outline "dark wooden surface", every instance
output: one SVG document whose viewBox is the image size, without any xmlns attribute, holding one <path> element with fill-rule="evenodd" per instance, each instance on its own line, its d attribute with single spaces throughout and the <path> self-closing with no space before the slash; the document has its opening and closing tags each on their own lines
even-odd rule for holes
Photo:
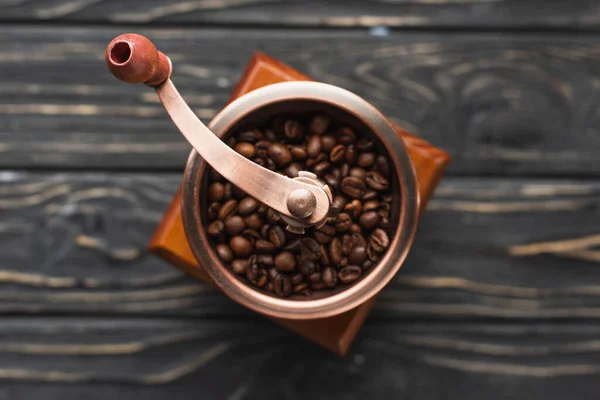
<svg viewBox="0 0 600 400">
<path fill-rule="evenodd" d="M 0 399 L 294 399 L 315 398 L 348 399 L 597 399 L 600 394 L 600 185 L 599 176 L 600 36 L 596 33 L 599 7 L 596 1 L 308 1 L 199 0 L 195 1 L 0 0 Z M 222 106 L 254 49 L 263 50 L 317 79 L 349 88 L 368 99 L 401 125 L 454 154 L 454 162 L 423 217 L 413 250 L 397 278 L 385 289 L 348 355 L 340 359 L 251 313 L 144 251 L 145 247 L 179 183 L 189 148 L 179 136 L 149 89 L 119 84 L 104 70 L 102 48 L 116 34 L 133 29 L 151 36 L 176 62 L 175 81 L 200 116 L 208 121 Z M 364 28 L 383 25 L 398 29 Z"/>
</svg>

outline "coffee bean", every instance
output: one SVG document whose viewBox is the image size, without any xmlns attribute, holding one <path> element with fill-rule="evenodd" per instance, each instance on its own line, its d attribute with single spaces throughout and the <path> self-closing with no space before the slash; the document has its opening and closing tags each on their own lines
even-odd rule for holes
<svg viewBox="0 0 600 400">
<path fill-rule="evenodd" d="M 270 170 L 274 171 L 277 169 L 277 165 L 276 164 L 272 159 L 268 158 L 265 160 L 265 164 L 264 167 Z"/>
<path fill-rule="evenodd" d="M 241 275 L 245 274 L 249 263 L 247 259 L 235 259 L 235 260 L 231 262 L 231 266 L 234 273 Z"/>
<path fill-rule="evenodd" d="M 254 142 L 261 139 L 263 136 L 262 132 L 261 132 L 257 129 L 250 129 L 252 130 L 247 130 L 239 132 L 237 135 L 237 140 L 241 142 Z"/>
<path fill-rule="evenodd" d="M 340 213 L 336 219 L 335 222 L 335 228 L 337 232 L 346 232 L 350 227 L 352 223 L 352 220 L 350 216 L 346 213 Z"/>
<path fill-rule="evenodd" d="M 284 172 L 289 178 L 293 178 L 298 177 L 299 173 L 303 169 L 301 165 L 297 163 L 291 163 L 284 171 Z"/>
<path fill-rule="evenodd" d="M 374 262 L 370 260 L 366 260 L 361 266 L 362 271 L 368 271 L 374 264 Z"/>
<path fill-rule="evenodd" d="M 358 157 L 357 161 L 357 165 L 364 168 L 368 168 L 372 166 L 375 160 L 375 154 L 371 152 L 364 152 L 366 153 L 361 153 Z"/>
<path fill-rule="evenodd" d="M 359 179 L 362 181 L 365 178 L 366 174 L 367 171 L 361 168 L 357 167 L 352 167 L 354 168 L 350 168 L 349 172 L 349 176 L 358 178 Z"/>
<path fill-rule="evenodd" d="M 293 160 L 300 161 L 304 161 L 308 157 L 308 153 L 307 152 L 303 147 L 299 146 L 291 146 L 289 149 L 292 156 Z"/>
<path fill-rule="evenodd" d="M 318 272 L 314 272 L 308 276 L 308 280 L 311 282 L 317 282 L 321 281 L 321 274 Z"/>
<path fill-rule="evenodd" d="M 303 258 L 307 260 L 314 261 L 318 260 L 320 256 L 320 247 L 318 243 L 314 239 L 310 238 L 302 238 L 300 241 L 300 253 Z"/>
<path fill-rule="evenodd" d="M 380 229 L 375 229 L 372 234 L 370 240 L 369 244 L 375 251 L 380 253 L 384 251 L 388 248 L 389 244 L 389 238 L 387 234 L 384 230 Z"/>
<path fill-rule="evenodd" d="M 343 145 L 337 145 L 330 150 L 329 157 L 330 161 L 335 164 L 341 163 L 344 159 L 344 158 L 346 151 L 346 147 Z"/>
<path fill-rule="evenodd" d="M 238 235 L 246 229 L 246 225 L 244 221 L 241 217 L 236 215 L 232 215 L 225 220 L 225 230 L 229 236 L 234 236 Z"/>
<path fill-rule="evenodd" d="M 318 156 L 321 151 L 321 139 L 318 135 L 314 135 L 309 138 L 309 140 L 307 146 L 307 152 L 309 157 L 314 158 Z"/>
<path fill-rule="evenodd" d="M 351 234 L 346 234 L 342 236 L 341 242 L 341 246 L 342 254 L 344 255 L 348 255 L 351 251 L 355 244 L 354 242 Z"/>
<path fill-rule="evenodd" d="M 278 222 L 280 218 L 280 217 L 279 213 L 274 210 L 270 208 L 266 211 L 266 217 L 267 221 L 271 224 L 274 224 Z"/>
<path fill-rule="evenodd" d="M 273 268 L 268 270 L 268 275 L 272 281 L 273 280 L 279 275 L 279 272 L 275 269 Z M 260 266 L 260 261 L 259 264 Z"/>
<path fill-rule="evenodd" d="M 327 152 L 329 152 L 337 143 L 335 135 L 327 134 L 321 137 L 321 145 L 322 151 Z"/>
<path fill-rule="evenodd" d="M 256 213 L 253 213 L 243 218 L 245 224 L 247 228 L 253 229 L 256 230 L 261 229 L 264 222 L 262 218 Z"/>
<path fill-rule="evenodd" d="M 348 259 L 347 257 L 343 257 L 339 265 L 340 265 L 341 268 L 346 267 L 348 264 Z"/>
<path fill-rule="evenodd" d="M 218 202 L 222 201 L 224 193 L 224 186 L 223 184 L 219 182 L 215 182 L 210 185 L 208 189 L 208 193 L 207 197 L 210 202 Z"/>
<path fill-rule="evenodd" d="M 298 284 L 304 280 L 304 276 L 302 274 L 298 273 L 294 274 L 293 274 L 291 278 L 293 286 Z"/>
<path fill-rule="evenodd" d="M 351 265 L 344 268 L 338 272 L 338 277 L 341 282 L 345 284 L 349 284 L 357 280 L 360 276 L 362 271 L 360 267 L 358 266 Z"/>
<path fill-rule="evenodd" d="M 308 276 L 315 272 L 317 268 L 315 261 L 310 260 L 305 258 L 302 255 L 298 257 L 298 269 L 303 275 Z"/>
<path fill-rule="evenodd" d="M 244 216 L 248 215 L 252 213 L 258 208 L 259 204 L 257 200 L 252 197 L 248 196 L 242 199 L 238 204 L 237 210 L 238 214 Z"/>
<path fill-rule="evenodd" d="M 379 207 L 377 211 L 378 215 L 382 218 L 388 218 L 391 209 L 391 205 L 388 203 L 380 203 Z"/>
<path fill-rule="evenodd" d="M 294 286 L 293 287 L 293 292 L 295 293 L 299 293 L 305 291 L 307 288 L 308 290 L 309 284 L 306 282 L 302 282 Z"/>
<path fill-rule="evenodd" d="M 280 248 L 286 245 L 286 238 L 284 230 L 280 226 L 276 225 L 275 225 L 270 228 L 269 233 L 269 240 L 273 243 L 276 248 Z"/>
<path fill-rule="evenodd" d="M 344 178 L 348 176 L 349 174 L 349 170 L 350 168 L 348 163 L 344 163 L 340 168 L 340 178 Z"/>
<path fill-rule="evenodd" d="M 365 247 L 353 247 L 348 256 L 348 262 L 353 265 L 360 265 L 367 260 L 367 252 Z"/>
<path fill-rule="evenodd" d="M 353 201 L 347 204 L 344 208 L 344 212 L 350 215 L 351 218 L 354 219 L 358 218 L 362 212 L 363 207 L 361 202 L 358 200 L 353 200 Z"/>
<path fill-rule="evenodd" d="M 258 231 L 253 229 L 247 228 L 242 232 L 242 236 L 243 236 L 247 239 L 254 245 L 257 240 L 261 239 L 261 235 Z"/>
<path fill-rule="evenodd" d="M 292 290 L 292 283 L 290 278 L 284 275 L 278 274 L 273 281 L 273 287 L 275 294 L 281 297 L 287 297 L 291 294 Z"/>
<path fill-rule="evenodd" d="M 337 138 L 338 143 L 342 144 L 347 145 L 354 143 L 356 140 L 356 136 L 354 132 L 351 128 L 347 127 L 342 127 L 344 128 L 341 128 L 338 134 L 338 140 Z"/>
<path fill-rule="evenodd" d="M 229 200 L 233 198 L 233 185 L 230 183 L 228 182 L 224 184 L 224 188 L 223 199 L 225 201 Z"/>
<path fill-rule="evenodd" d="M 251 241 L 245 237 L 237 235 L 231 238 L 229 244 L 229 246 L 234 253 L 237 257 L 244 258 L 248 257 L 252 254 L 253 248 Z"/>
<path fill-rule="evenodd" d="M 353 246 L 364 247 L 368 246 L 367 245 L 367 242 L 365 238 L 362 234 L 358 233 L 352 233 L 351 236 L 353 244 Z"/>
<path fill-rule="evenodd" d="M 254 146 L 250 143 L 246 142 L 240 142 L 235 145 L 234 150 L 241 155 L 249 159 L 253 158 L 256 154 L 256 150 Z"/>
<path fill-rule="evenodd" d="M 303 130 L 302 125 L 296 120 L 292 119 L 285 121 L 284 129 L 284 133 L 287 138 L 292 139 L 300 139 L 303 135 Z"/>
<path fill-rule="evenodd" d="M 330 261 L 327 247 L 325 245 L 321 244 L 320 247 L 320 256 L 319 261 L 322 266 L 331 264 L 330 263 Z"/>
<path fill-rule="evenodd" d="M 332 173 L 324 175 L 324 179 L 327 184 L 331 189 L 336 188 L 337 188 L 340 182 L 339 179 L 333 174 Z"/>
<path fill-rule="evenodd" d="M 363 212 L 375 211 L 376 210 L 379 208 L 380 202 L 376 200 L 370 200 L 366 202 L 365 202 L 363 206 Z"/>
<path fill-rule="evenodd" d="M 329 162 L 325 161 L 324 161 L 317 164 L 313 167 L 313 171 L 316 175 L 321 176 L 323 176 L 328 169 L 329 169 L 331 165 Z"/>
<path fill-rule="evenodd" d="M 362 229 L 359 224 L 353 223 L 350 228 L 349 231 L 353 233 L 361 233 L 362 231 Z"/>
<path fill-rule="evenodd" d="M 358 151 L 356 149 L 354 145 L 349 145 L 345 150 L 344 158 L 345 158 L 346 163 L 350 165 L 350 166 L 355 164 L 358 155 Z"/>
<path fill-rule="evenodd" d="M 324 153 L 320 153 L 316 158 L 309 158 L 305 163 L 307 167 L 312 167 L 326 160 L 327 158 L 325 154 Z"/>
<path fill-rule="evenodd" d="M 370 243 L 369 246 L 367 248 L 367 255 L 368 259 L 374 262 L 378 262 L 380 258 L 380 254 L 374 250 Z"/>
<path fill-rule="evenodd" d="M 258 141 L 255 145 L 256 156 L 264 159 L 268 157 L 268 148 L 270 147 L 271 143 L 270 141 L 266 140 L 260 140 L 262 141 Z"/>
<path fill-rule="evenodd" d="M 375 200 L 379 198 L 379 196 L 378 192 L 371 190 L 364 192 L 362 196 L 361 195 L 361 200 L 364 202 L 369 202 L 367 201 Z"/>
<path fill-rule="evenodd" d="M 362 228 L 369 230 L 375 228 L 380 221 L 380 218 L 378 214 L 374 211 L 368 211 L 370 212 L 363 213 L 359 218 L 359 223 Z"/>
<path fill-rule="evenodd" d="M 339 195 L 335 195 L 332 202 L 332 206 L 338 209 L 338 210 L 342 210 L 345 206 L 347 203 L 347 201 L 343 196 Z"/>
<path fill-rule="evenodd" d="M 218 220 L 213 222 L 209 225 L 207 230 L 209 235 L 212 236 L 218 236 L 224 233 L 225 228 L 224 223 L 220 220 Z"/>
<path fill-rule="evenodd" d="M 373 149 L 374 147 L 374 142 L 368 139 L 362 138 L 356 144 L 356 148 L 361 151 L 369 151 Z"/>
<path fill-rule="evenodd" d="M 323 282 L 319 281 L 320 282 L 311 282 L 310 287 L 312 290 L 317 291 L 322 290 L 326 288 L 325 284 Z"/>
<path fill-rule="evenodd" d="M 332 288 L 336 286 L 338 281 L 338 277 L 336 272 L 334 268 L 328 267 L 323 270 L 322 275 L 322 281 L 326 287 L 331 288 Z"/>
<path fill-rule="evenodd" d="M 293 271 L 297 264 L 295 255 L 290 252 L 282 252 L 277 255 L 274 260 L 274 265 L 277 270 L 283 272 L 289 272 Z"/>
<path fill-rule="evenodd" d="M 382 217 L 379 226 L 383 229 L 387 229 L 389 230 L 392 226 L 392 224 L 389 218 L 387 217 Z"/>
<path fill-rule="evenodd" d="M 326 115 L 322 114 L 318 114 L 311 119 L 310 126 L 310 132 L 317 135 L 322 135 L 326 132 L 328 127 L 330 123 L 330 118 Z"/>
<path fill-rule="evenodd" d="M 342 257 L 342 244 L 339 238 L 335 237 L 330 243 L 328 248 L 329 252 L 329 258 L 330 262 L 334 265 L 338 265 L 341 261 Z"/>
<path fill-rule="evenodd" d="M 218 213 L 220 209 L 220 204 L 216 202 L 214 202 L 209 205 L 207 212 L 207 215 L 208 219 L 212 221 L 218 218 Z"/>
<path fill-rule="evenodd" d="M 314 237 L 317 242 L 321 244 L 326 244 L 330 242 L 332 238 L 332 237 L 322 232 L 318 231 L 317 230 L 314 234 Z"/>
<path fill-rule="evenodd" d="M 249 266 L 246 269 L 246 278 L 255 285 L 259 287 L 263 287 L 267 282 L 267 273 L 265 269 L 259 267 L 257 263 L 250 262 Z"/>
<path fill-rule="evenodd" d="M 269 267 L 273 267 L 274 265 L 274 257 L 270 254 L 258 254 L 257 259 L 258 263 L 262 266 Z"/>
<path fill-rule="evenodd" d="M 269 232 L 271 228 L 271 226 L 267 224 L 264 224 L 260 229 L 260 233 L 262 238 L 266 240 L 269 240 Z"/>
<path fill-rule="evenodd" d="M 351 176 L 350 176 L 343 179 L 341 183 L 341 189 L 343 193 L 353 198 L 360 198 L 364 192 L 365 187 L 364 183 L 361 179 Z"/>
<path fill-rule="evenodd" d="M 233 137 L 229 137 L 226 141 L 226 143 L 229 147 L 233 148 L 236 145 L 237 141 L 235 137 L 231 136 Z"/>
<path fill-rule="evenodd" d="M 264 136 L 264 140 L 265 139 L 271 142 L 279 140 L 278 139 L 278 137 L 274 130 L 266 128 L 263 132 Z"/>
<path fill-rule="evenodd" d="M 259 253 L 271 253 L 275 251 L 276 250 L 276 246 L 272 243 L 269 241 L 263 239 L 259 239 L 258 241 L 257 239 L 254 245 L 255 246 L 255 250 Z"/>
<path fill-rule="evenodd" d="M 384 176 L 386 177 L 390 175 L 390 166 L 388 161 L 386 157 L 382 155 L 378 155 L 375 162 L 377 170 Z"/>
<path fill-rule="evenodd" d="M 268 150 L 268 154 L 271 160 L 279 167 L 284 167 L 290 164 L 292 160 L 292 156 L 290 152 L 285 145 L 278 143 L 272 143 Z"/>
<path fill-rule="evenodd" d="M 380 191 L 387 190 L 389 186 L 389 181 L 380 173 L 376 171 L 369 171 L 365 176 L 365 182 L 367 186 L 375 190 Z"/>
<path fill-rule="evenodd" d="M 296 238 L 288 242 L 288 243 L 284 248 L 285 251 L 288 251 L 296 253 L 300 252 L 301 244 L 300 238 Z"/>
<path fill-rule="evenodd" d="M 227 263 L 231 263 L 234 259 L 234 255 L 232 251 L 227 245 L 223 244 L 219 244 L 216 246 L 216 250 L 217 254 L 221 260 Z"/>
<path fill-rule="evenodd" d="M 218 218 L 221 220 L 225 219 L 230 215 L 235 212 L 238 203 L 236 200 L 232 199 L 224 203 L 219 210 L 218 214 Z"/>
</svg>

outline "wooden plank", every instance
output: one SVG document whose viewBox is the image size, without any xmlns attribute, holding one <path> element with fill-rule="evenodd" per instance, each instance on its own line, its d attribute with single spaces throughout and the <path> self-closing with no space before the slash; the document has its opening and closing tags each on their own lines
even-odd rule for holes
<svg viewBox="0 0 600 400">
<path fill-rule="evenodd" d="M 424 215 L 411 253 L 397 277 L 378 297 L 372 318 L 383 321 L 397 318 L 541 320 L 579 318 L 593 320 L 600 318 L 600 276 L 597 272 L 600 246 L 598 202 L 600 198 L 600 182 L 592 181 L 451 178 L 444 180 Z M 62 173 L 32 173 L 4 171 L 0 176 L 0 314 L 57 315 L 81 314 L 86 315 L 188 316 L 234 318 L 247 318 L 252 314 L 210 288 L 183 275 L 180 271 L 146 252 L 146 245 L 180 181 L 179 174 Z"/>
<path fill-rule="evenodd" d="M 269 398 L 302 399 L 309 393 L 317 393 L 330 399 L 367 398 L 388 399 L 392 393 L 398 397 L 416 399 L 471 399 L 475 390 L 478 398 L 503 399 L 513 395 L 554 399 L 568 398 L 595 399 L 600 388 L 598 343 L 599 325 L 558 324 L 436 323 L 388 321 L 384 324 L 368 321 L 350 354 L 343 358 L 335 357 L 320 348 L 301 341 L 276 326 L 255 319 L 241 322 L 194 319 L 186 320 L 150 318 L 144 319 L 104 318 L 92 319 L 81 317 L 42 319 L 8 317 L 0 326 L 0 392 L 12 399 L 55 398 L 68 399 L 95 398 L 128 399 L 160 399 L 175 395 L 179 399 Z"/>
<path fill-rule="evenodd" d="M 254 50 L 261 49 L 319 80 L 345 87 L 366 98 L 401 126 L 454 155 L 449 172 L 459 174 L 596 175 L 600 169 L 597 115 L 600 76 L 599 47 L 596 36 L 484 34 L 455 34 L 395 33 L 385 37 L 374 37 L 360 31 L 252 30 L 142 30 L 173 58 L 175 65 L 174 79 L 201 118 L 207 121 L 224 105 L 234 85 Z M 0 28 L 0 167 L 21 168 L 168 168 L 182 170 L 190 147 L 175 129 L 153 93 L 146 87 L 121 84 L 108 73 L 102 61 L 104 45 L 125 28 L 43 28 L 13 26 Z"/>
<path fill-rule="evenodd" d="M 277 26 L 346 27 L 371 27 L 376 26 L 399 27 L 488 28 L 531 28 L 597 29 L 600 12 L 600 6 L 593 0 L 575 0 L 567 2 L 559 0 L 531 0 L 516 2 L 505 0 L 490 1 L 486 0 L 413 0 L 409 1 L 387 0 L 330 1 L 320 0 L 222 0 L 218 1 L 188 0 L 179 0 L 166 3 L 158 0 L 130 1 L 125 4 L 117 0 L 3 0 L 0 4 L 0 20 L 11 21 L 69 21 L 103 23 L 199 25 L 209 24 Z"/>
</svg>

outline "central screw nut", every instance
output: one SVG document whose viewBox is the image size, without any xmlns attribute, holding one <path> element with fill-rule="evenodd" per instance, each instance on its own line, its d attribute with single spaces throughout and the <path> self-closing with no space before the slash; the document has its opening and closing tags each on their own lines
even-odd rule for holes
<svg viewBox="0 0 600 400">
<path fill-rule="evenodd" d="M 294 216 L 298 218 L 306 218 L 312 215 L 316 208 L 317 203 L 315 195 L 310 191 L 306 189 L 297 189 L 290 193 L 286 202 L 287 207 L 290 213 Z"/>
</svg>

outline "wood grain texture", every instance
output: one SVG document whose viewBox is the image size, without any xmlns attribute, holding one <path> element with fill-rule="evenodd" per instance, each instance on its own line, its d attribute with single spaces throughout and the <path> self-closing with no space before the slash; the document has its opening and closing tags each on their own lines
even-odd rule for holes
<svg viewBox="0 0 600 400">
<path fill-rule="evenodd" d="M 437 35 L 415 32 L 393 33 L 385 37 L 376 37 L 360 31 L 317 30 L 205 29 L 195 30 L 142 29 L 175 63 L 174 81 L 200 117 L 207 121 L 222 107 L 254 50 L 263 50 L 318 80 L 342 86 L 359 94 L 378 107 L 393 121 L 453 155 L 450 174 L 568 175 L 595 175 L 600 171 L 598 121 L 600 69 L 598 40 L 595 35 L 578 36 L 519 34 L 451 34 Z M 41 28 L 15 26 L 0 28 L 0 167 L 21 168 L 165 168 L 182 170 L 189 150 L 150 89 L 119 83 L 107 72 L 102 60 L 103 49 L 111 38 L 126 28 Z"/>
<path fill-rule="evenodd" d="M 600 319 L 600 277 L 598 268 L 600 183 L 593 181 L 522 181 L 499 179 L 453 178 L 444 180 L 423 216 L 413 249 L 399 274 L 377 299 L 372 318 L 382 320 L 400 318 L 545 320 Z M 252 314 L 216 291 L 187 277 L 180 271 L 146 252 L 145 247 L 180 180 L 179 174 L 66 173 L 48 174 L 4 171 L 0 176 L 0 314 L 55 315 L 117 315 L 246 318 Z"/>
<path fill-rule="evenodd" d="M 600 6 L 594 0 L 574 0 L 566 2 L 559 0 L 530 0 L 522 1 L 498 0 L 378 0 L 339 1 L 323 0 L 179 0 L 167 2 L 156 0 L 136 0 L 125 3 L 118 0 L 4 0 L 0 2 L 0 20 L 11 21 L 69 21 L 120 24 L 167 24 L 188 25 L 209 24 L 277 26 L 346 27 L 369 27 L 378 26 L 401 27 L 488 28 L 536 28 L 597 29 L 600 18 Z"/>
</svg>

